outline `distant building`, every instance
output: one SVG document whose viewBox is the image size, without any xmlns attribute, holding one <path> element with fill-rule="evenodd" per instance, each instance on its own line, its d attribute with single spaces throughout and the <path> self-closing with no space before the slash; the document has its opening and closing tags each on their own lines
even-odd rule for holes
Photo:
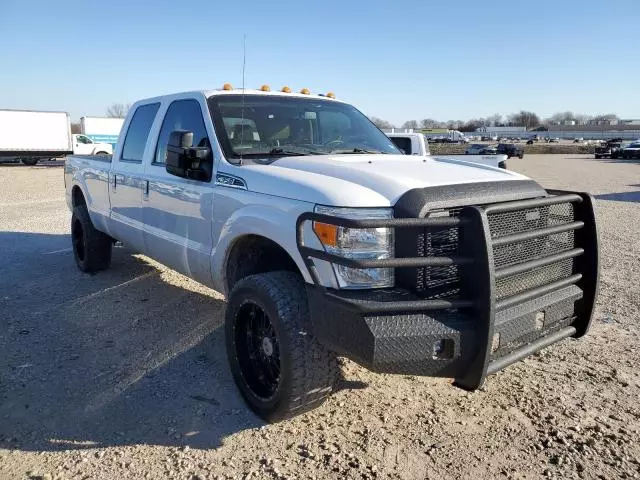
<svg viewBox="0 0 640 480">
<path fill-rule="evenodd" d="M 620 125 L 635 125 L 640 126 L 640 119 L 622 119 L 617 123 Z"/>
<path fill-rule="evenodd" d="M 523 127 L 515 126 L 496 127 L 490 126 L 483 127 L 479 127 L 474 131 L 478 133 L 497 134 L 507 133 L 522 132 L 526 132 L 526 127 L 522 126 Z"/>
<path fill-rule="evenodd" d="M 620 122 L 616 119 L 592 119 L 588 121 L 587 125 L 594 126 L 613 126 L 618 124 Z"/>
</svg>

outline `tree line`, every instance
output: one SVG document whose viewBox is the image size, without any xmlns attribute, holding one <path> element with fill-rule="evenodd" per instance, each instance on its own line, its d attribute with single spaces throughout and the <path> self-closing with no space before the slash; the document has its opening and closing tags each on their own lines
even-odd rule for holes
<svg viewBox="0 0 640 480">
<path fill-rule="evenodd" d="M 593 116 L 584 114 L 575 114 L 569 111 L 557 113 L 543 120 L 534 112 L 522 110 L 516 113 L 505 116 L 498 113 L 487 117 L 473 118 L 465 121 L 461 120 L 455 120 L 441 121 L 429 118 L 419 120 L 409 120 L 403 123 L 400 128 L 410 129 L 445 128 L 467 132 L 473 132 L 482 127 L 525 127 L 529 130 L 547 127 L 551 125 L 557 125 L 572 121 L 579 125 L 584 124 L 591 120 L 619 120 L 616 114 L 610 114 Z M 382 129 L 397 128 L 392 123 L 377 117 L 371 117 L 372 122 Z"/>
</svg>

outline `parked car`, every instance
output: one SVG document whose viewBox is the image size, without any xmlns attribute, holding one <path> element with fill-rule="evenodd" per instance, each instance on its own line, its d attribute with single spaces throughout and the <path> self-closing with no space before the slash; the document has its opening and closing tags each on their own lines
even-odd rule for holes
<svg viewBox="0 0 640 480">
<path fill-rule="evenodd" d="M 611 148 L 610 158 L 615 159 L 617 159 L 622 158 L 623 150 L 631 145 L 632 142 L 623 142 L 618 145 Z"/>
<path fill-rule="evenodd" d="M 74 260 L 81 272 L 95 272 L 109 268 L 113 244 L 116 240 L 226 295 L 224 339 L 231 374 L 250 408 L 267 421 L 283 420 L 320 406 L 332 392 L 339 376 L 337 356 L 346 357 L 375 372 L 455 378 L 455 385 L 470 391 L 481 387 L 486 376 L 566 338 L 585 336 L 591 324 L 598 287 L 599 259 L 593 196 L 583 193 L 548 191 L 521 174 L 448 158 L 427 159 L 405 155 L 359 111 L 345 102 L 303 91 L 235 90 L 228 84 L 221 90 L 179 93 L 138 101 L 131 107 L 111 161 L 95 156 L 69 156 L 64 171 L 67 204 L 71 211 L 70 234 Z M 84 282 L 100 282 L 86 275 Z"/>
<path fill-rule="evenodd" d="M 516 157 L 522 159 L 524 155 L 524 148 L 518 145 L 513 144 L 501 143 L 496 148 L 497 154 L 503 154 L 507 155 L 507 158 Z"/>
<path fill-rule="evenodd" d="M 496 150 L 495 146 L 492 146 L 484 144 L 471 144 L 465 151 L 465 155 L 496 155 Z"/>
<path fill-rule="evenodd" d="M 629 145 L 622 149 L 622 159 L 640 159 L 640 141 L 635 142 L 629 144 Z"/>
</svg>

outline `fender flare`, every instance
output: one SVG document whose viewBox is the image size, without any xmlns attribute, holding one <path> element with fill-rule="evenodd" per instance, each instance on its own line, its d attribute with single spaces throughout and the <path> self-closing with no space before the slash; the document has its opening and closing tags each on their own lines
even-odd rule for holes
<svg viewBox="0 0 640 480">
<path fill-rule="evenodd" d="M 231 250 L 238 240 L 248 235 L 260 236 L 272 241 L 282 248 L 293 260 L 307 283 L 311 283 L 312 279 L 304 262 L 297 248 L 295 226 L 295 218 L 291 218 L 292 212 L 266 205 L 254 205 L 241 208 L 230 215 L 220 229 L 220 234 L 212 255 L 212 273 L 214 288 L 227 296 L 229 292 L 227 286 L 226 269 L 227 263 Z"/>
</svg>

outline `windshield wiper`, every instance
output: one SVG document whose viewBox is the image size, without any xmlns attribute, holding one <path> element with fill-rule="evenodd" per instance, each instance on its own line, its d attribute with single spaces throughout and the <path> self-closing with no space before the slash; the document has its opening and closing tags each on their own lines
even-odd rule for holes
<svg viewBox="0 0 640 480">
<path fill-rule="evenodd" d="M 378 150 L 370 150 L 359 148 L 353 148 L 351 149 L 341 149 L 333 150 L 328 153 L 333 154 L 387 154 L 387 152 L 383 152 Z"/>
<path fill-rule="evenodd" d="M 295 147 L 291 148 L 275 147 L 270 150 L 266 151 L 257 151 L 253 150 L 242 153 L 242 156 L 249 157 L 276 156 L 302 156 L 315 155 L 319 155 L 322 153 L 311 150 L 305 149 L 295 149 Z M 237 156 L 241 153 L 236 152 Z"/>
</svg>

